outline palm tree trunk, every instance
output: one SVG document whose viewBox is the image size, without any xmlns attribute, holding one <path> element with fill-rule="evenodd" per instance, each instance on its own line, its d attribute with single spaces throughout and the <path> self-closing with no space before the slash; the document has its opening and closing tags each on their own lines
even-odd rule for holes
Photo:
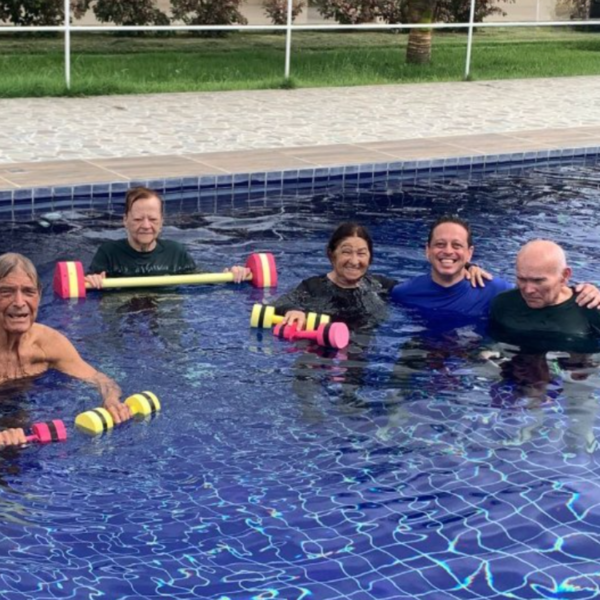
<svg viewBox="0 0 600 600">
<path fill-rule="evenodd" d="M 431 53 L 432 31 L 429 29 L 411 29 L 409 35 L 406 56 L 406 62 L 410 64 L 429 64 L 431 60 Z"/>
<path fill-rule="evenodd" d="M 410 64 L 429 64 L 431 60 L 431 53 L 432 33 L 432 29 L 410 29 L 406 54 L 406 62 Z M 409 0 L 407 10 L 408 22 L 418 24 L 428 24 L 432 23 L 435 6 L 435 0 Z"/>
</svg>

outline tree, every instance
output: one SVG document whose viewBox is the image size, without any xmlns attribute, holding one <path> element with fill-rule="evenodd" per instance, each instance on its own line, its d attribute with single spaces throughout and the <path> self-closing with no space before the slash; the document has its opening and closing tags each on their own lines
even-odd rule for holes
<svg viewBox="0 0 600 600">
<path fill-rule="evenodd" d="M 177 20 L 182 20 L 185 24 L 192 25 L 214 25 L 247 24 L 247 20 L 238 9 L 244 0 L 171 0 L 173 18 Z"/>
<path fill-rule="evenodd" d="M 429 24 L 437 22 L 450 23 L 464 23 L 469 21 L 470 15 L 470 0 L 379 0 L 378 15 L 388 23 L 407 22 L 413 24 Z M 416 64 L 428 64 L 431 59 L 432 30 L 427 28 L 410 29 L 406 55 L 406 62 Z M 485 18 L 493 14 L 505 15 L 504 11 L 495 4 L 494 0 L 477 0 L 474 18 L 475 22 L 480 22 Z M 513 2 L 516 0 L 501 0 L 505 2 Z"/>
<path fill-rule="evenodd" d="M 410 29 L 409 34 L 406 53 L 406 62 L 410 64 L 428 64 L 431 60 L 431 52 L 432 30 L 427 28 L 420 28 L 418 29 Z M 407 5 L 407 14 L 408 22 L 412 24 L 432 24 L 435 8 L 436 0 L 408 0 Z"/>
<path fill-rule="evenodd" d="M 64 21 L 64 4 L 63 0 L 0 0 L 0 21 L 7 22 L 20 26 L 49 26 L 62 24 Z M 72 14 L 77 17 L 81 16 L 85 11 L 84 6 L 86 0 L 71 0 L 71 6 Z"/>
<path fill-rule="evenodd" d="M 379 0 L 314 0 L 314 3 L 319 13 L 326 18 L 333 18 L 341 24 L 356 24 L 372 22 L 378 15 L 378 4 Z"/>
<path fill-rule="evenodd" d="M 85 4 L 86 11 L 92 5 L 94 14 L 100 22 L 113 23 L 116 25 L 168 25 L 170 21 L 169 17 L 163 12 L 157 8 L 155 0 L 79 0 Z"/>
<path fill-rule="evenodd" d="M 287 24 L 287 20 L 288 4 L 287 0 L 262 0 L 262 7 L 267 15 L 275 25 L 283 25 Z M 304 0 L 293 0 L 292 7 L 292 22 L 301 13 L 304 7 Z"/>
</svg>

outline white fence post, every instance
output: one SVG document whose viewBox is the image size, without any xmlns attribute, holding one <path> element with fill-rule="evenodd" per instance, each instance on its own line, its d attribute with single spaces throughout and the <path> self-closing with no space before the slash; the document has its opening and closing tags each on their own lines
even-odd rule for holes
<svg viewBox="0 0 600 600">
<path fill-rule="evenodd" d="M 71 85 L 70 68 L 70 0 L 64 0 L 64 30 L 65 74 L 65 81 L 67 89 L 70 90 Z"/>
<path fill-rule="evenodd" d="M 475 13 L 475 4 L 476 0 L 471 0 L 470 11 L 469 23 L 468 34 L 468 40 L 466 61 L 465 72 L 465 79 L 468 79 L 470 71 L 470 66 L 472 45 Z"/>
<path fill-rule="evenodd" d="M 289 79 L 290 74 L 291 51 L 293 12 L 293 0 L 287 0 L 287 18 L 286 41 L 285 70 L 285 80 Z"/>
</svg>

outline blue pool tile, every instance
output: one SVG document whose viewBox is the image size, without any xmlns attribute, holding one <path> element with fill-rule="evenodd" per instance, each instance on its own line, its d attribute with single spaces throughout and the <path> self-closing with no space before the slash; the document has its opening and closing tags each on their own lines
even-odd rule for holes
<svg viewBox="0 0 600 600">
<path fill-rule="evenodd" d="M 550 151 L 548 149 L 544 149 L 537 152 L 537 158 L 543 160 L 548 158 L 549 156 Z"/>
<path fill-rule="evenodd" d="M 198 200 L 197 195 L 193 198 L 182 198 L 181 202 L 179 206 L 180 211 L 187 214 L 194 213 L 198 212 Z"/>
<path fill-rule="evenodd" d="M 298 176 L 298 170 L 287 170 L 282 172 L 282 176 L 284 187 L 291 184 L 295 184 L 297 182 Z"/>
<path fill-rule="evenodd" d="M 216 197 L 214 193 L 211 195 L 205 195 L 200 197 L 198 201 L 198 211 L 203 214 L 212 214 L 216 212 Z"/>
<path fill-rule="evenodd" d="M 186 177 L 182 179 L 182 189 L 185 191 L 197 190 L 198 188 L 199 182 L 199 178 L 197 177 Z"/>
<path fill-rule="evenodd" d="M 13 191 L 13 210 L 14 218 L 25 217 L 31 218 L 33 215 L 33 193 L 31 189 L 27 190 L 19 190 L 21 189 Z"/>
<path fill-rule="evenodd" d="M 224 174 L 226 175 L 221 175 L 217 176 L 216 183 L 216 187 L 219 188 L 232 188 L 233 186 L 233 176 L 230 174 Z"/>
<path fill-rule="evenodd" d="M 151 179 L 153 180 L 148 180 L 147 185 L 147 187 L 155 191 L 160 194 L 164 194 L 166 188 L 165 181 L 164 179 Z"/>
<path fill-rule="evenodd" d="M 115 199 L 120 200 L 124 203 L 126 193 L 129 188 L 129 184 L 125 182 L 113 182 L 110 186 L 110 190 L 111 198 L 114 203 Z"/>
<path fill-rule="evenodd" d="M 92 203 L 95 203 L 96 200 L 102 198 L 110 198 L 110 184 L 96 184 L 92 186 Z"/>
<path fill-rule="evenodd" d="M 181 193 L 182 189 L 182 185 L 183 183 L 181 178 L 170 178 L 165 180 L 165 196 Z"/>
<path fill-rule="evenodd" d="M 75 186 L 73 190 L 73 209 L 88 209 L 91 207 L 92 199 L 92 185 L 83 185 L 81 186 Z"/>
<path fill-rule="evenodd" d="M 216 176 L 212 175 L 205 175 L 207 176 L 202 176 L 199 180 L 199 189 L 215 188 L 216 184 Z"/>
<path fill-rule="evenodd" d="M 241 212 L 246 210 L 248 206 L 249 202 L 249 198 L 247 193 L 245 194 L 234 194 L 232 198 L 232 210 Z"/>
<path fill-rule="evenodd" d="M 344 186 L 356 186 L 358 182 L 359 178 L 359 176 L 358 172 L 353 172 L 355 173 L 348 172 L 350 173 L 345 173 L 344 178 Z"/>
<path fill-rule="evenodd" d="M 255 186 L 258 187 L 264 187 L 266 183 L 266 173 L 254 173 L 251 175 L 250 184 L 253 190 Z"/>
<path fill-rule="evenodd" d="M 233 182 L 233 190 L 235 194 L 240 195 L 247 194 L 250 188 L 250 174 L 238 174 L 234 175 Z"/>
<path fill-rule="evenodd" d="M 124 205 L 114 206 L 110 198 L 107 198 L 103 196 L 99 196 L 101 197 L 94 198 L 91 206 L 92 210 L 102 212 L 117 212 L 120 216 L 123 212 Z"/>
<path fill-rule="evenodd" d="M 52 211 L 53 209 L 53 192 L 52 188 L 48 187 L 42 187 L 38 188 L 34 188 L 33 193 L 33 208 L 36 213 Z"/>
<path fill-rule="evenodd" d="M 314 169 L 303 169 L 298 171 L 298 184 L 312 183 L 314 179 Z"/>
<path fill-rule="evenodd" d="M 250 192 L 248 197 L 249 201 L 267 197 L 266 196 L 266 193 L 264 189 L 263 190 L 255 189 L 253 188 Z"/>
<path fill-rule="evenodd" d="M 282 172 L 268 172 L 266 180 L 266 186 L 267 192 L 272 193 L 281 193 L 282 189 Z"/>
<path fill-rule="evenodd" d="M 146 179 L 134 179 L 128 182 L 127 186 L 128 188 L 143 187 L 148 187 L 148 180 Z"/>
<path fill-rule="evenodd" d="M 13 210 L 12 203 L 8 204 L 6 203 L 2 203 L 4 204 L 0 204 L 0 220 L 5 221 L 9 220 L 13 220 Z"/>
</svg>

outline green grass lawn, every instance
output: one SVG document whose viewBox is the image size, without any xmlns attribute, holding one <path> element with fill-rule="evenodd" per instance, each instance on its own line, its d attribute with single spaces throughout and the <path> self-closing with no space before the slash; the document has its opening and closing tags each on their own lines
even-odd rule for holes
<svg viewBox="0 0 600 600">
<path fill-rule="evenodd" d="M 187 35 L 167 36 L 118 36 L 91 33 L 74 35 L 72 41 L 72 95 L 85 95 L 278 88 L 284 86 L 284 58 L 285 38 L 282 34 L 234 33 L 225 38 L 201 38 Z M 460 81 L 464 76 L 467 37 L 463 34 L 435 32 L 431 65 L 419 66 L 405 64 L 406 34 L 379 32 L 300 32 L 294 34 L 291 70 L 292 84 L 299 87 L 340 86 L 435 81 Z M 481 29 L 475 34 L 470 77 L 480 80 L 489 79 L 589 75 L 600 74 L 600 34 L 557 28 L 525 28 L 521 29 Z M 0 97 L 65 95 L 62 40 L 57 37 L 44 37 L 0 32 Z"/>
</svg>

